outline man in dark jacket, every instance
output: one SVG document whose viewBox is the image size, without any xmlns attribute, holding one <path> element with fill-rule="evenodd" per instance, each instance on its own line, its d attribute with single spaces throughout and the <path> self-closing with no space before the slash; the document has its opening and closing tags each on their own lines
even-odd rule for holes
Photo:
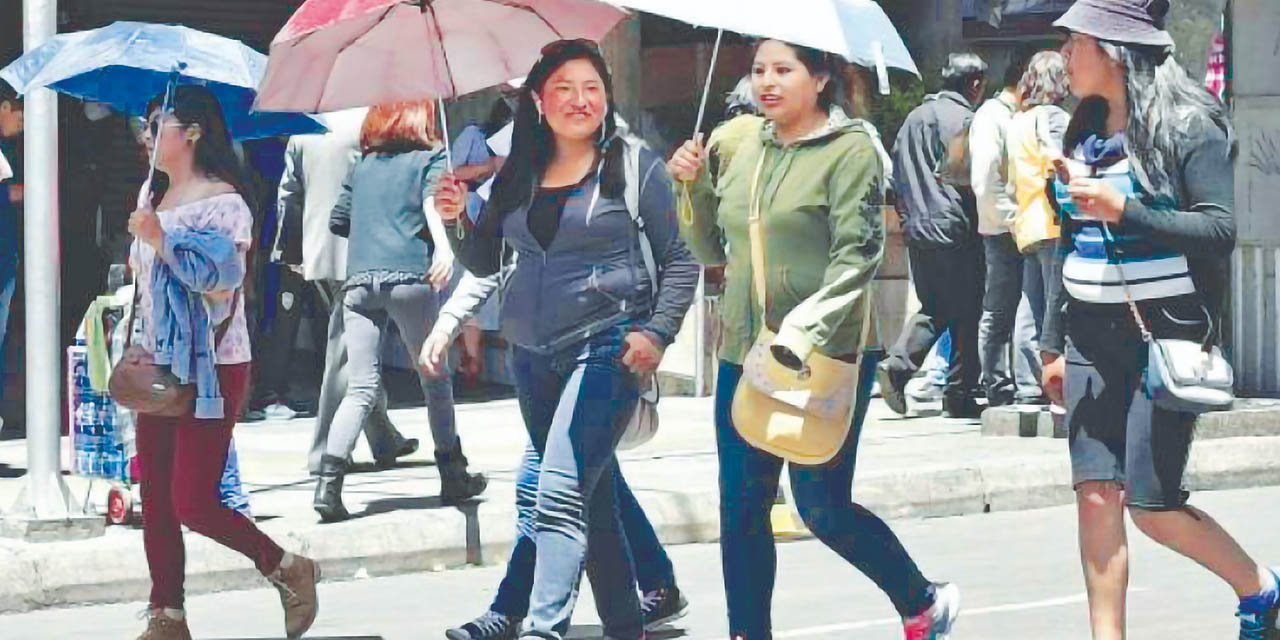
<svg viewBox="0 0 1280 640">
<path fill-rule="evenodd" d="M 983 95 L 987 65 L 974 54 L 952 54 L 943 72 L 943 92 L 927 96 L 923 104 L 911 112 L 900 129 L 894 150 L 897 209 L 903 221 L 913 281 L 922 308 L 910 321 L 878 370 L 881 389 L 887 404 L 899 414 L 906 414 L 905 386 L 942 333 L 950 330 L 953 341 L 950 370 L 944 399 L 944 414 L 950 417 L 976 418 L 981 413 L 972 396 L 980 373 L 977 339 L 984 285 L 983 246 L 978 232 L 976 205 L 972 189 L 955 183 L 951 176 L 965 173 L 944 166 L 948 148 L 958 144 L 968 145 L 963 138 L 974 115 L 974 106 Z"/>
</svg>

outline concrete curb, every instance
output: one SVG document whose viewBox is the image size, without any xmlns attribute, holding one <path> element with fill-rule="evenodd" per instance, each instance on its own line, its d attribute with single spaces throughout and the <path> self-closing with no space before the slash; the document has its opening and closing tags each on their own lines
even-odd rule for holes
<svg viewBox="0 0 1280 640">
<path fill-rule="evenodd" d="M 1196 421 L 1196 437 L 1201 440 L 1244 437 L 1267 437 L 1280 436 L 1280 400 L 1262 399 L 1239 399 L 1232 410 L 1201 415 Z M 1033 405 L 1021 405 L 988 409 L 983 413 L 981 434 L 985 436 L 1016 437 L 1068 438 L 1068 432 L 1060 415 L 1051 415 L 1047 408 Z"/>
<path fill-rule="evenodd" d="M 263 527 L 285 547 L 320 560 L 328 580 L 349 580 L 372 576 L 442 570 L 467 564 L 502 562 L 514 541 L 514 505 L 483 502 L 463 508 L 398 511 L 331 525 L 312 525 L 288 530 L 268 524 Z M 1021 510 L 1069 504 L 1073 500 L 1069 459 L 1063 455 L 1041 455 L 1024 459 L 859 475 L 855 487 L 855 500 L 888 519 L 954 516 L 997 511 Z M 0 614 L 60 606 L 145 601 L 150 587 L 143 550 L 136 532 L 124 531 L 93 540 L 35 545 L 0 541 Z M 1194 447 L 1185 484 L 1192 490 L 1219 490 L 1280 484 L 1280 437 L 1207 439 Z M 697 491 L 642 491 L 638 497 L 665 544 L 716 542 L 719 537 L 718 497 L 714 490 Z M 200 536 L 188 534 L 187 592 L 191 594 L 261 587 L 266 583 L 242 557 Z"/>
</svg>

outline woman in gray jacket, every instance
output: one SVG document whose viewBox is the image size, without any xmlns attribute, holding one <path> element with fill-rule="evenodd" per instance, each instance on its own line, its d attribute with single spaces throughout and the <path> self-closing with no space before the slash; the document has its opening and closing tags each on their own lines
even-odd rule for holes
<svg viewBox="0 0 1280 640">
<path fill-rule="evenodd" d="M 437 179 L 443 174 L 446 158 L 435 128 L 435 105 L 430 100 L 373 107 L 366 117 L 361 134 L 362 157 L 352 168 L 330 220 L 330 230 L 348 239 L 347 277 L 343 295 L 344 341 L 349 356 L 348 393 L 335 413 L 318 480 L 313 506 L 324 521 L 344 520 L 350 516 L 341 501 L 342 483 L 348 461 L 362 427 L 380 393 L 380 345 L 389 320 L 394 320 L 409 354 L 418 354 L 439 312 L 439 292 L 451 281 L 453 258 L 438 217 L 428 204 Z M 480 494 L 487 484 L 484 476 L 469 473 L 456 430 L 451 381 L 420 375 L 442 483 L 441 496 L 443 503 L 452 505 Z"/>
<path fill-rule="evenodd" d="M 539 460 L 534 581 L 522 637 L 562 639 L 568 629 L 584 564 L 590 577 L 607 637 L 628 640 L 643 636 L 642 616 L 615 501 L 615 449 L 638 403 L 640 378 L 655 372 L 666 346 L 671 343 L 692 300 L 699 270 L 680 238 L 670 184 L 660 157 L 646 151 L 639 155 L 638 175 L 628 176 L 628 142 L 616 136 L 611 79 L 597 46 L 587 40 L 559 41 L 546 47 L 521 92 L 511 153 L 496 182 L 491 199 L 475 222 L 463 215 L 467 189 L 451 175 L 443 178 L 435 202 L 462 263 L 479 278 L 499 272 L 504 242 L 518 255 L 503 302 L 502 327 L 506 339 L 515 345 L 512 366 L 524 419 Z M 638 210 L 634 220 L 625 198 L 628 180 L 638 180 Z M 650 279 L 643 255 L 651 247 L 658 279 Z"/>
</svg>

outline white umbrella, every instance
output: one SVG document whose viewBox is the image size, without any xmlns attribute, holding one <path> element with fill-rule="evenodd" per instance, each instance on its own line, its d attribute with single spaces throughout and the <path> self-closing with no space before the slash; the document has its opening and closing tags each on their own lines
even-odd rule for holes
<svg viewBox="0 0 1280 640">
<path fill-rule="evenodd" d="M 887 67 L 900 68 L 919 76 L 918 70 L 900 35 L 879 4 L 870 0 L 608 0 L 622 7 L 664 16 L 697 26 L 720 29 L 712 62 L 713 72 L 723 31 L 732 31 L 746 35 L 776 39 L 837 54 L 852 62 L 877 70 L 882 93 L 887 93 L 888 85 Z M 705 89 L 696 127 L 700 130 L 707 94 Z"/>
</svg>

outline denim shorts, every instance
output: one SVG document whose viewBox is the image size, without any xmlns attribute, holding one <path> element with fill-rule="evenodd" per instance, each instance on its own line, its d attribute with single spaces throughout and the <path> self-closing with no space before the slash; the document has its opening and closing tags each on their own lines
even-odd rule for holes
<svg viewBox="0 0 1280 640">
<path fill-rule="evenodd" d="M 1090 481 L 1114 482 L 1124 486 L 1126 505 L 1151 510 L 1173 510 L 1185 507 L 1189 494 L 1182 485 L 1194 431 L 1195 415 L 1169 411 L 1155 406 L 1146 385 L 1148 349 L 1127 309 L 1081 310 L 1074 304 L 1069 311 L 1066 350 L 1065 402 L 1074 485 Z M 1198 332 L 1201 337 L 1207 321 L 1196 327 L 1195 319 L 1203 313 L 1199 308 L 1182 304 L 1148 306 L 1144 311 L 1155 334 L 1160 337 L 1190 337 Z"/>
</svg>

